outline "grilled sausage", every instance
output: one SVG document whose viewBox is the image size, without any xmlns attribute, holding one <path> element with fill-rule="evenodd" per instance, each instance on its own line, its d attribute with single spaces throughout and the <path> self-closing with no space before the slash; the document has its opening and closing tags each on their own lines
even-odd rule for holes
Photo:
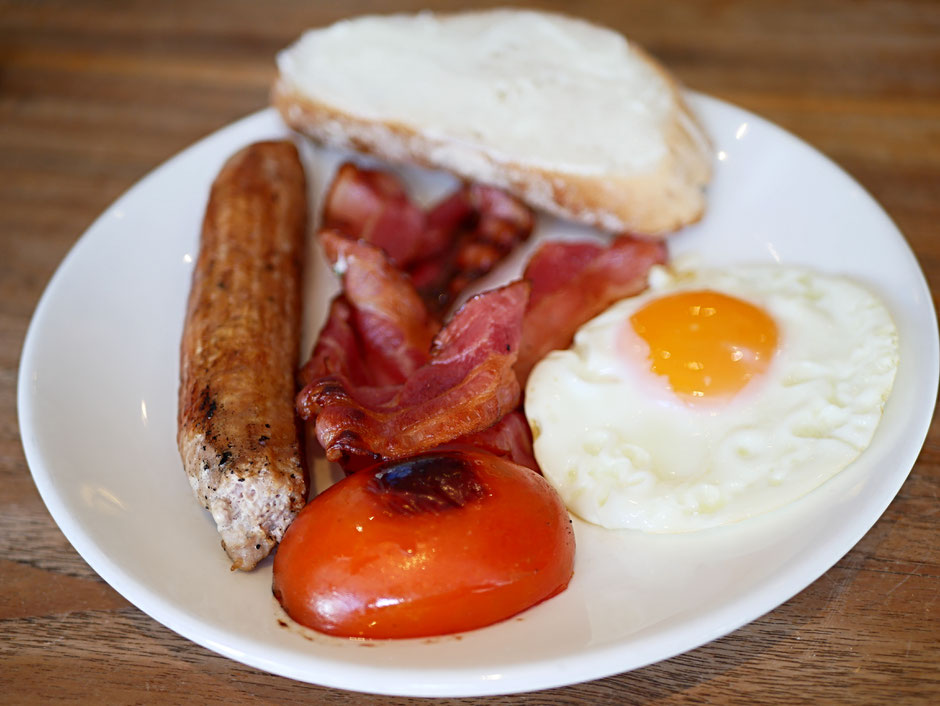
<svg viewBox="0 0 940 706">
<path fill-rule="evenodd" d="M 305 501 L 306 489 L 299 430 L 293 406 L 299 352 L 301 279 L 307 216 L 305 176 L 296 148 L 289 140 L 254 143 L 231 157 L 214 181 L 203 225 L 200 250 L 194 271 L 182 339 L 177 440 L 182 460 L 197 499 L 212 513 L 233 569 L 250 570 L 271 551 Z"/>
</svg>

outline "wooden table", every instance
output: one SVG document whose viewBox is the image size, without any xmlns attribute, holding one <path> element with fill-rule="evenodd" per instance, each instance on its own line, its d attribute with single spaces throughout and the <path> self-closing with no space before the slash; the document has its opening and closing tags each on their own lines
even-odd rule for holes
<svg viewBox="0 0 940 706">
<path fill-rule="evenodd" d="M 191 142 L 266 104 L 275 53 L 306 28 L 360 12 L 419 8 L 414 2 L 162 2 L 4 2 L 0 13 L 0 401 L 0 701 L 16 703 L 71 701 L 128 703 L 203 702 L 242 704 L 293 701 L 337 703 L 349 694 L 279 678 L 222 658 L 167 630 L 121 598 L 84 563 L 53 523 L 32 483 L 18 437 L 14 391 L 21 345 L 32 311 L 48 279 L 80 234 L 108 204 L 147 172 Z M 940 280 L 940 5 L 924 0 L 757 2 L 753 0 L 592 2 L 579 3 L 577 13 L 620 29 L 650 49 L 690 87 L 726 99 L 777 122 L 836 160 L 880 201 L 904 232 L 936 292 Z M 919 461 L 895 501 L 864 539 L 817 582 L 763 618 L 693 652 L 634 672 L 538 694 L 492 699 L 496 703 L 759 702 L 940 702 L 940 431 L 934 423 Z M 358 696 L 357 702 L 412 703 L 411 699 Z M 524 3 L 563 9 L 563 2 Z M 460 2 L 440 2 L 433 7 L 457 8 Z"/>
</svg>

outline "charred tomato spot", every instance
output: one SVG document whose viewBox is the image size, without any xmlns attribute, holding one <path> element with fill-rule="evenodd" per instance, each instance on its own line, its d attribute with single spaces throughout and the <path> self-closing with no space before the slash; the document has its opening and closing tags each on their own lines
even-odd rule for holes
<svg viewBox="0 0 940 706">
<path fill-rule="evenodd" d="M 379 496 L 387 509 L 397 514 L 412 515 L 427 513 L 437 514 L 461 508 L 485 495 L 486 489 L 469 462 L 458 454 L 440 453 L 431 453 L 405 459 L 388 462 L 376 470 L 366 487 L 368 491 Z"/>
</svg>

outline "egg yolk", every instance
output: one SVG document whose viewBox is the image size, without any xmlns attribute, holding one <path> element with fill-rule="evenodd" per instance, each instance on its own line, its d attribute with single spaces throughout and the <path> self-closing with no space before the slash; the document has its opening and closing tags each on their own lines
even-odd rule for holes
<svg viewBox="0 0 940 706">
<path fill-rule="evenodd" d="M 726 399 L 736 394 L 753 378 L 763 373 L 769 365 L 777 344 L 778 332 L 774 320 L 760 308 L 740 299 L 710 290 L 680 292 L 653 300 L 634 313 L 630 320 L 635 333 L 648 344 L 652 372 L 667 378 L 674 394 L 690 402 Z"/>
</svg>

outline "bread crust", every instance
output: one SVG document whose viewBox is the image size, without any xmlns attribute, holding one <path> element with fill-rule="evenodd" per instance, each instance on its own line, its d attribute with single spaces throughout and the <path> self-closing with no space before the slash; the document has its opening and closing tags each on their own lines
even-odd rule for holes
<svg viewBox="0 0 940 706">
<path fill-rule="evenodd" d="M 498 186 L 525 200 L 529 205 L 565 218 L 613 232 L 630 232 L 659 238 L 701 218 L 705 208 L 705 188 L 711 177 L 711 149 L 705 133 L 683 99 L 675 80 L 650 56 L 634 46 L 635 54 L 652 66 L 673 93 L 675 109 L 662 130 L 666 153 L 654 170 L 635 174 L 608 173 L 587 175 L 513 162 L 497 155 L 482 145 L 472 145 L 464 141 L 427 133 L 406 124 L 357 116 L 301 92 L 282 76 L 273 84 L 272 102 L 290 127 L 322 144 L 367 153 L 391 162 L 408 163 L 450 171 L 463 178 Z"/>
</svg>

